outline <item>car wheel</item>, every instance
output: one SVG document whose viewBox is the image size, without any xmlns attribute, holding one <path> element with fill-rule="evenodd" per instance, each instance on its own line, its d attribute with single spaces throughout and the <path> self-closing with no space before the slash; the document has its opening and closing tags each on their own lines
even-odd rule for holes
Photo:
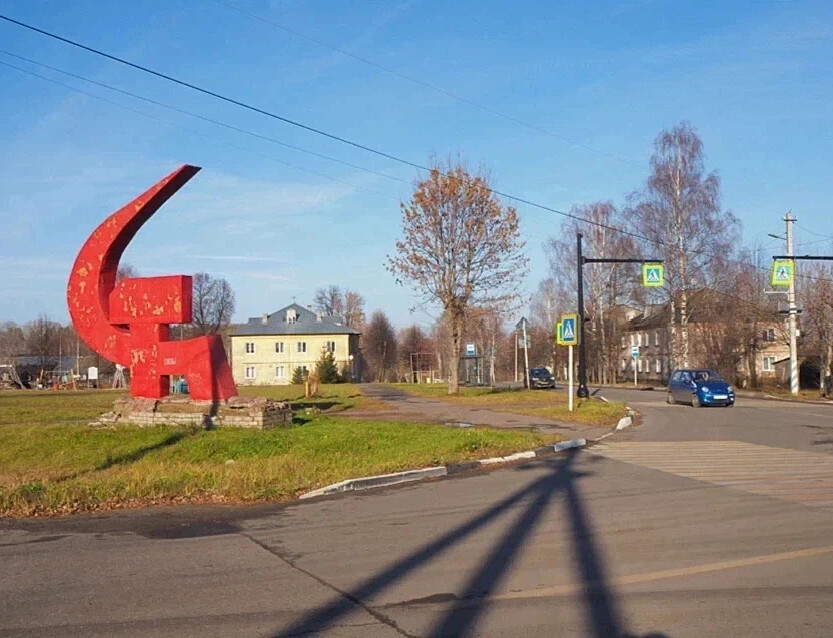
<svg viewBox="0 0 833 638">
<path fill-rule="evenodd" d="M 734 407 L 734 402 L 730 402 L 730 403 L 725 404 L 725 407 L 729 408 Z"/>
<path fill-rule="evenodd" d="M 694 408 L 698 408 L 702 407 L 701 404 L 698 394 L 694 394 L 692 400 L 692 405 Z"/>
<path fill-rule="evenodd" d="M 671 393 L 669 393 L 671 392 L 667 393 L 667 403 L 670 405 L 675 405 L 676 401 Z"/>
</svg>

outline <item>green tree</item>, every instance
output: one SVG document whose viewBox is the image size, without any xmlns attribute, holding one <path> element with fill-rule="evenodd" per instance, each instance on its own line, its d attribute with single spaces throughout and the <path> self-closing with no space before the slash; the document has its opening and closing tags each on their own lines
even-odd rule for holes
<svg viewBox="0 0 833 638">
<path fill-rule="evenodd" d="M 303 384 L 306 380 L 308 376 L 308 372 L 303 368 L 299 366 L 294 369 L 292 375 L 291 380 L 292 384 L 298 385 Z"/>
<path fill-rule="evenodd" d="M 325 384 L 336 383 L 340 381 L 338 370 L 333 353 L 325 349 L 322 349 L 322 354 L 316 365 L 316 369 L 320 382 Z"/>
</svg>

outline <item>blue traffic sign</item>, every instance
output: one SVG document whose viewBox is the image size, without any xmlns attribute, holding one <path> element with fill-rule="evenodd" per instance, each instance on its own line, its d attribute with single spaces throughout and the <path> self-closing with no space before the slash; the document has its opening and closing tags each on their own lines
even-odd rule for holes
<svg viewBox="0 0 833 638">
<path fill-rule="evenodd" d="M 640 353 L 639 346 L 637 345 L 632 345 L 631 348 L 631 355 L 634 359 L 638 358 Z"/>
<path fill-rule="evenodd" d="M 568 314 L 562 316 L 561 323 L 561 343 L 568 346 L 573 345 L 578 345 L 579 341 L 578 318 L 577 314 Z"/>
</svg>

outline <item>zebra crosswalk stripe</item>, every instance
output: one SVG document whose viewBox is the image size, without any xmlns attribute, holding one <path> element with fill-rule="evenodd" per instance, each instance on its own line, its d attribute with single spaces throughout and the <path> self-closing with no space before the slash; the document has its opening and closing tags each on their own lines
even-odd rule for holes
<svg viewBox="0 0 833 638">
<path fill-rule="evenodd" d="M 833 456 L 822 454 L 765 446 L 736 441 L 683 441 L 679 442 L 607 442 L 588 448 L 588 453 L 701 481 L 810 506 L 833 509 Z"/>
</svg>

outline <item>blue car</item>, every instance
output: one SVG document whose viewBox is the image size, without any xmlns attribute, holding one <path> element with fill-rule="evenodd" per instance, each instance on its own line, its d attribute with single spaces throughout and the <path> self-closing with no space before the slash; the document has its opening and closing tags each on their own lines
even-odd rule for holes
<svg viewBox="0 0 833 638">
<path fill-rule="evenodd" d="M 714 405 L 732 407 L 735 402 L 735 394 L 733 389 L 716 371 L 703 369 L 682 369 L 674 372 L 669 380 L 667 400 L 669 404 L 682 403 L 690 404 L 694 407 L 698 407 Z"/>
</svg>

